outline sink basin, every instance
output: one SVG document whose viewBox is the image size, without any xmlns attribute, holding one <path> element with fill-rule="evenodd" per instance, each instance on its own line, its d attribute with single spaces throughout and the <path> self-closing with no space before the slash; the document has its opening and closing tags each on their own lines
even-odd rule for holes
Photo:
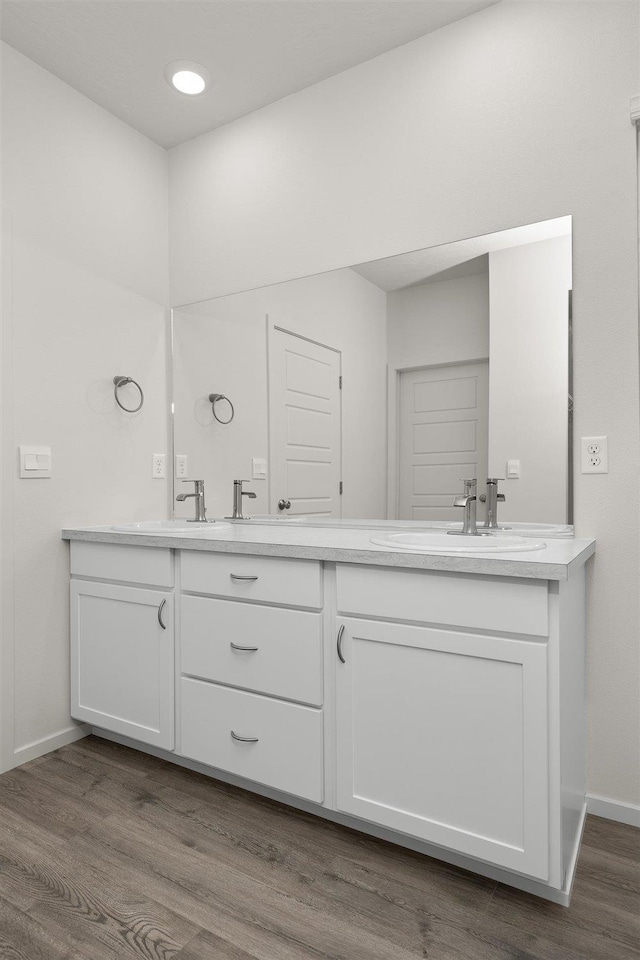
<svg viewBox="0 0 640 960">
<path fill-rule="evenodd" d="M 121 532 L 156 533 L 192 533 L 202 531 L 212 532 L 230 528 L 231 524 L 218 521 L 212 522 L 200 522 L 180 520 L 155 520 L 151 521 L 135 522 L 112 525 L 111 529 Z"/>
<path fill-rule="evenodd" d="M 452 536 L 445 533 L 429 532 L 396 532 L 385 535 L 371 538 L 370 543 L 390 548 L 412 552 L 445 553 L 495 553 L 536 551 L 546 548 L 545 542 L 524 537 L 503 534 L 478 537 L 472 536 Z"/>
<path fill-rule="evenodd" d="M 521 537 L 566 538 L 573 538 L 574 534 L 573 526 L 568 525 L 527 522 L 510 522 L 499 523 L 498 530 L 492 531 L 492 535 L 516 535 Z M 434 527 L 446 527 L 450 529 L 461 529 L 462 522 L 441 523 L 435 522 Z"/>
<path fill-rule="evenodd" d="M 261 525 L 266 524 L 286 524 L 307 522 L 308 518 L 301 515 L 258 515 L 252 514 L 248 516 L 236 521 L 237 523 L 248 522 Z"/>
</svg>

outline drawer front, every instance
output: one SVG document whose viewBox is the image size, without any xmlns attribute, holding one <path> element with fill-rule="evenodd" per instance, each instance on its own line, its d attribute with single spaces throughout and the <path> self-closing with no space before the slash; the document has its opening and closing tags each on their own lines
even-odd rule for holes
<svg viewBox="0 0 640 960">
<path fill-rule="evenodd" d="M 181 562 L 182 590 L 231 598 L 318 609 L 322 607 L 322 595 L 321 564 L 316 561 L 258 557 L 234 554 L 209 554 L 183 551 Z"/>
<path fill-rule="evenodd" d="M 181 606 L 181 672 L 193 676 L 316 706 L 322 705 L 322 620 L 320 614 L 195 596 L 183 596 Z"/>
<path fill-rule="evenodd" d="M 181 678 L 181 755 L 282 791 L 317 802 L 323 800 L 323 719 L 321 710 L 283 702 L 193 679 Z M 244 741 L 233 738 L 232 731 L 238 737 L 249 738 Z"/>
<path fill-rule="evenodd" d="M 167 548 L 147 547 L 131 545 L 76 541 L 71 541 L 70 550 L 70 566 L 71 574 L 78 577 L 89 577 L 97 579 L 118 581 L 162 587 L 172 587 L 174 583 L 174 571 L 172 551 Z"/>
<path fill-rule="evenodd" d="M 548 610 L 547 581 L 477 575 L 469 576 L 418 570 L 401 570 L 337 564 L 337 597 L 338 613 L 345 615 L 411 621 L 538 636 L 548 636 Z"/>
</svg>

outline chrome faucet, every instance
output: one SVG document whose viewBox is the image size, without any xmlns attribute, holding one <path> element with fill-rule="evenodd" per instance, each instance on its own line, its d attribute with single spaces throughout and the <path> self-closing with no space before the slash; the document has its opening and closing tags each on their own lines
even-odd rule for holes
<svg viewBox="0 0 640 960">
<path fill-rule="evenodd" d="M 245 519 L 243 516 L 242 505 L 242 498 L 245 497 L 252 499 L 256 499 L 256 493 L 251 491 L 243 491 L 242 486 L 244 482 L 249 482 L 251 481 L 234 480 L 233 505 L 233 509 L 232 516 L 226 519 Z"/>
<path fill-rule="evenodd" d="M 505 478 L 488 478 L 486 482 L 486 493 L 480 496 L 480 501 L 486 503 L 486 519 L 483 527 L 491 529 L 498 529 L 497 512 L 497 503 L 505 501 L 505 495 L 498 492 L 498 482 Z M 510 529 L 508 526 L 504 529 Z"/>
<path fill-rule="evenodd" d="M 204 480 L 183 480 L 184 483 L 194 483 L 195 487 L 193 493 L 181 493 L 176 496 L 176 501 L 182 502 L 190 498 L 195 498 L 195 517 L 189 522 L 206 522 L 206 513 L 204 487 Z"/>
<path fill-rule="evenodd" d="M 464 508 L 464 517 L 462 530 L 458 531 L 451 530 L 447 532 L 450 535 L 459 535 L 482 536 L 487 535 L 480 532 L 477 528 L 476 516 L 477 504 L 477 479 L 464 479 L 464 495 L 454 498 L 454 506 Z"/>
</svg>

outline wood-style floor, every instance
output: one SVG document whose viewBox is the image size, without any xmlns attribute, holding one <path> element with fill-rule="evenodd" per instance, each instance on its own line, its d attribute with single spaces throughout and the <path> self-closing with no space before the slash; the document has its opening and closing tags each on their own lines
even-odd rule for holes
<svg viewBox="0 0 640 960">
<path fill-rule="evenodd" d="M 5 960 L 94 960 L 137 958 L 148 960 L 360 960 L 627 960 L 640 958 L 640 830 L 589 817 L 570 909 L 566 909 L 149 757 L 92 736 L 0 776 L 0 959 Z"/>
</svg>

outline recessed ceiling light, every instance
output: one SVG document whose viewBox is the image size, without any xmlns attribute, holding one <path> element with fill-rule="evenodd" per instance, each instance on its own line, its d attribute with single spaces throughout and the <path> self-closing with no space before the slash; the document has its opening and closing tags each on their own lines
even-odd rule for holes
<svg viewBox="0 0 640 960">
<path fill-rule="evenodd" d="M 208 71 L 198 63 L 182 60 L 168 64 L 164 72 L 165 78 L 172 88 L 185 95 L 196 96 L 203 93 L 210 85 L 211 77 Z"/>
</svg>

